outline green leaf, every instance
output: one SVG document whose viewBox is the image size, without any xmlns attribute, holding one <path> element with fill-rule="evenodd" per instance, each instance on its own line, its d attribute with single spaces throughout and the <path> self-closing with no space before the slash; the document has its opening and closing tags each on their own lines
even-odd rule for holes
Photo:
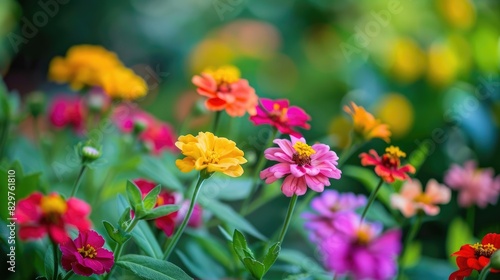
<svg viewBox="0 0 500 280">
<path fill-rule="evenodd" d="M 231 254 L 226 246 L 216 238 L 206 232 L 199 230 L 190 230 L 189 227 L 186 231 L 186 233 L 193 237 L 197 244 L 202 249 L 206 252 L 210 252 L 211 255 L 214 260 L 223 265 L 229 270 L 233 269 L 234 265 L 234 260 L 231 255 Z"/>
<path fill-rule="evenodd" d="M 216 200 L 210 199 L 200 199 L 200 204 L 206 209 L 210 211 L 217 217 L 221 220 L 257 238 L 263 240 L 268 239 L 262 234 L 249 222 L 227 205 L 223 204 Z"/>
<path fill-rule="evenodd" d="M 235 228 L 233 235 L 233 248 L 241 261 L 243 262 L 245 258 L 249 257 L 247 258 L 255 259 L 253 253 L 250 248 L 249 248 L 246 240 L 242 233 L 236 229 Z"/>
<path fill-rule="evenodd" d="M 233 241 L 232 236 L 221 226 L 219 225 L 217 226 L 219 230 L 225 239 L 231 242 Z"/>
<path fill-rule="evenodd" d="M 147 193 L 143 200 L 144 209 L 147 211 L 153 209 L 157 202 L 158 196 L 160 193 L 161 187 L 162 186 L 158 185 L 157 186 Z"/>
<path fill-rule="evenodd" d="M 215 196 L 211 197 L 214 199 L 230 201 L 239 200 L 246 198 L 249 194 L 252 186 L 252 178 L 246 177 L 232 178 L 220 173 L 215 173 L 211 178 L 211 179 L 205 182 L 203 188 Z"/>
<path fill-rule="evenodd" d="M 360 181 L 370 192 L 375 189 L 380 180 L 380 177 L 376 176 L 373 170 L 367 168 L 349 165 L 342 168 L 342 174 L 356 179 Z M 391 190 L 387 187 L 384 183 L 378 192 L 377 199 L 383 203 L 388 207 L 391 208 L 390 201 Z"/>
<path fill-rule="evenodd" d="M 455 257 L 451 257 L 451 254 L 458 251 L 460 247 L 466 244 L 471 244 L 475 242 L 473 235 L 469 227 L 465 221 L 459 217 L 455 217 L 457 218 L 453 219 L 449 226 L 447 235 L 446 242 L 447 255 L 450 256 L 450 262 L 455 263 L 454 261 Z"/>
<path fill-rule="evenodd" d="M 150 179 L 161 184 L 165 187 L 172 190 L 181 191 L 184 189 L 184 185 L 179 181 L 177 176 L 169 169 L 165 166 L 168 164 L 172 164 L 172 162 L 162 162 L 160 158 L 149 156 L 143 156 L 142 160 L 137 169 L 145 177 Z"/>
<path fill-rule="evenodd" d="M 419 261 L 421 256 L 422 246 L 420 242 L 412 242 L 406 249 L 405 247 L 405 252 L 403 256 L 401 261 L 401 265 L 406 268 L 408 268 L 416 265 Z"/>
<path fill-rule="evenodd" d="M 163 256 L 162 250 L 148 224 L 144 221 L 139 221 L 131 233 L 132 237 L 137 245 L 149 256 L 160 260 Z"/>
<path fill-rule="evenodd" d="M 193 242 L 188 242 L 185 247 L 186 254 L 184 254 L 178 250 L 176 252 L 189 270 L 191 272 L 196 276 L 201 279 L 221 279 L 228 274 L 220 264 L 215 260 L 208 253 L 212 254 L 214 252 L 207 251 L 200 247 L 197 243 Z"/>
<path fill-rule="evenodd" d="M 157 207 L 145 213 L 145 215 L 143 215 L 139 218 L 146 220 L 154 219 L 165 216 L 171 213 L 175 212 L 179 210 L 179 205 L 163 205 L 158 207 Z"/>
<path fill-rule="evenodd" d="M 272 266 L 275 262 L 279 255 L 281 248 L 280 244 L 281 243 L 277 242 L 271 246 L 268 251 L 263 261 L 265 268 L 266 273 Z"/>
<path fill-rule="evenodd" d="M 245 266 L 252 276 L 256 279 L 262 279 L 262 278 L 265 273 L 265 265 L 260 262 L 254 259 L 250 258 L 244 258 L 243 262 Z"/>
<path fill-rule="evenodd" d="M 299 268 L 303 271 L 307 272 L 312 275 L 315 276 L 314 279 L 332 279 L 331 275 L 324 270 L 316 261 L 302 253 L 298 251 L 289 249 L 282 249 L 279 255 L 278 259 L 284 262 L 292 264 Z"/>
<path fill-rule="evenodd" d="M 130 215 L 131 209 L 130 207 L 126 207 L 123 211 L 121 216 L 120 217 L 118 221 L 118 225 L 122 225 L 129 222 L 131 218 Z M 118 197 L 121 197 L 124 202 L 124 198 L 121 195 Z"/>
<path fill-rule="evenodd" d="M 131 181 L 127 181 L 126 189 L 127 193 L 127 195 L 131 208 L 136 212 L 141 209 L 138 209 L 140 204 L 142 207 L 142 196 L 141 192 L 137 186 Z"/>
<path fill-rule="evenodd" d="M 131 235 L 125 232 L 120 228 L 116 229 L 111 223 L 105 220 L 102 220 L 103 224 L 109 237 L 116 242 L 120 244 L 121 244 L 125 243 L 129 238 L 130 240 Z"/>
<path fill-rule="evenodd" d="M 133 273 L 137 276 L 142 279 L 159 280 L 189 280 L 193 279 L 188 275 L 181 269 L 173 264 L 167 261 L 155 259 L 147 256 L 137 255 L 131 255 L 126 255 L 120 258 L 120 260 L 115 264 Z"/>
<path fill-rule="evenodd" d="M 48 279 L 52 279 L 54 272 L 54 265 L 53 250 L 49 249 L 45 251 L 44 261 L 45 273 L 45 274 Z"/>
</svg>

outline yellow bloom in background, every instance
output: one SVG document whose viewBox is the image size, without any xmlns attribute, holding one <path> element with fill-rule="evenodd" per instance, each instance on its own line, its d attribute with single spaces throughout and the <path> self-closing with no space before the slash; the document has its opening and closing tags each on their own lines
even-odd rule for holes
<svg viewBox="0 0 500 280">
<path fill-rule="evenodd" d="M 432 85 L 439 86 L 446 86 L 455 81 L 459 72 L 460 68 L 460 56 L 449 44 L 445 43 L 435 43 L 430 47 L 428 55 L 428 67 L 427 78 Z"/>
<path fill-rule="evenodd" d="M 348 106 L 344 106 L 344 111 L 352 117 L 354 125 L 354 131 L 361 136 L 366 140 L 369 140 L 373 138 L 378 138 L 382 139 L 386 142 L 390 142 L 391 132 L 388 125 L 383 123 L 368 112 L 362 107 L 357 105 L 353 102 L 351 102 L 351 107 Z"/>
<path fill-rule="evenodd" d="M 330 121 L 328 133 L 332 143 L 332 146 L 337 147 L 343 149 L 349 146 L 349 142 L 350 136 L 349 132 L 352 130 L 353 126 L 350 121 L 343 116 L 336 116 Z"/>
<path fill-rule="evenodd" d="M 111 69 L 107 72 L 100 75 L 99 80 L 99 84 L 107 95 L 114 99 L 125 100 L 134 100 L 147 95 L 148 87 L 146 83 L 141 77 L 137 75 L 130 69 L 123 67 Z"/>
<path fill-rule="evenodd" d="M 189 172 L 194 169 L 200 171 L 205 169 L 208 173 L 221 172 L 231 177 L 240 177 L 243 173 L 243 168 L 240 166 L 248 161 L 244 157 L 244 152 L 236 147 L 236 143 L 226 138 L 216 136 L 210 132 L 199 132 L 197 136 L 190 135 L 180 136 L 175 144 L 181 151 L 185 158 L 176 160 L 176 166 L 183 172 Z"/>
<path fill-rule="evenodd" d="M 69 83 L 72 88 L 76 90 L 79 90 L 87 86 L 97 86 L 101 75 L 112 69 L 123 66 L 115 53 L 111 52 L 100 46 L 88 45 L 78 45 L 70 48 L 67 52 L 66 57 L 55 57 L 51 62 L 49 68 L 49 79 L 59 83 Z"/>
<path fill-rule="evenodd" d="M 400 38 L 395 41 L 392 48 L 389 53 L 388 63 L 390 74 L 403 83 L 411 83 L 415 81 L 420 77 L 421 77 L 425 70 L 425 54 L 414 40 L 407 38 Z"/>
<path fill-rule="evenodd" d="M 412 127 L 414 122 L 414 112 L 413 107 L 410 101 L 404 96 L 396 93 L 392 93 L 387 95 L 382 99 L 378 105 L 377 110 L 377 114 L 383 122 L 388 124 L 391 128 L 392 133 L 394 137 L 401 137 L 407 134 Z"/>
<path fill-rule="evenodd" d="M 471 27 L 475 22 L 476 17 L 476 13 L 474 5 L 471 0 L 439 0 L 437 4 L 440 12 L 444 18 L 451 26 L 463 29 L 467 29 Z"/>
</svg>

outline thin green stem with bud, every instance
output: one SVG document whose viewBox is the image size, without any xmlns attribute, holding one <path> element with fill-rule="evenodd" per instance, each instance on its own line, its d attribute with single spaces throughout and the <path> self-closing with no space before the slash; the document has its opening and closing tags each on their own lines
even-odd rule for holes
<svg viewBox="0 0 500 280">
<path fill-rule="evenodd" d="M 378 184 L 372 191 L 368 200 L 367 204 L 364 209 L 361 216 L 360 223 L 362 223 L 369 209 L 373 203 L 384 181 L 385 180 L 381 179 Z"/>
<path fill-rule="evenodd" d="M 82 166 L 80 170 L 79 174 L 76 180 L 71 193 L 70 196 L 71 197 L 75 196 L 76 194 L 82 179 L 87 167 L 86 164 L 82 164 Z"/>
</svg>

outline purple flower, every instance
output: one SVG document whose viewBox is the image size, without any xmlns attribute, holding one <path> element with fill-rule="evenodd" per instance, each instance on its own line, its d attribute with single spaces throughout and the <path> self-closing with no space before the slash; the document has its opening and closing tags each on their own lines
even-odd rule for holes
<svg viewBox="0 0 500 280">
<path fill-rule="evenodd" d="M 478 169 L 476 163 L 472 160 L 464 163 L 463 167 L 455 164 L 447 171 L 444 180 L 449 187 L 458 191 L 458 204 L 462 207 L 468 207 L 474 205 L 476 205 L 481 208 L 485 208 L 489 202 L 489 204 L 496 204 L 500 191 L 500 176 L 494 177 L 494 172 L 492 168 L 484 169 Z"/>
<path fill-rule="evenodd" d="M 395 275 L 397 271 L 397 264 L 396 259 L 401 250 L 401 234 L 400 230 L 389 230 L 382 234 L 382 224 L 360 223 L 360 216 L 352 212 L 338 216 L 334 222 L 335 232 L 329 237 L 323 240 L 320 244 L 320 249 L 323 254 L 325 265 L 327 269 L 340 275 L 348 275 L 355 279 L 370 279 L 377 280 L 392 279 Z"/>
<path fill-rule="evenodd" d="M 318 197 L 314 198 L 311 202 L 311 208 L 316 213 L 305 213 L 301 216 L 306 220 L 305 228 L 311 231 L 310 239 L 313 241 L 324 238 L 331 235 L 334 230 L 333 223 L 339 215 L 356 210 L 358 208 L 365 205 L 367 201 L 366 197 L 363 195 L 357 195 L 353 193 L 340 193 L 334 190 L 326 190 Z"/>
</svg>

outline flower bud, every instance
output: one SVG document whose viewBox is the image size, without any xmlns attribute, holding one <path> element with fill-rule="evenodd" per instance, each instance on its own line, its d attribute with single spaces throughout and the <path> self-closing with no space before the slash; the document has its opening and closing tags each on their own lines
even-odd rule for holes
<svg viewBox="0 0 500 280">
<path fill-rule="evenodd" d="M 82 161 L 85 162 L 91 162 L 97 160 L 101 155 L 101 151 L 97 149 L 94 147 L 88 145 L 84 145 L 81 149 L 81 153 Z"/>
<path fill-rule="evenodd" d="M 35 92 L 31 93 L 27 100 L 28 107 L 30 112 L 32 116 L 36 118 L 37 117 L 41 114 L 43 113 L 44 109 L 45 98 L 42 92 L 36 91 L 38 92 Z"/>
<path fill-rule="evenodd" d="M 134 135 L 138 135 L 147 128 L 147 124 L 144 120 L 140 119 L 134 119 L 133 124 L 133 133 Z"/>
<path fill-rule="evenodd" d="M 495 253 L 491 256 L 490 261 L 491 268 L 498 270 L 500 270 L 500 249 L 497 249 Z"/>
<path fill-rule="evenodd" d="M 88 95 L 87 102 L 88 107 L 90 111 L 98 113 L 98 112 L 102 112 L 107 105 L 108 101 L 107 101 L 105 96 L 101 94 L 96 93 L 92 93 Z"/>
</svg>

